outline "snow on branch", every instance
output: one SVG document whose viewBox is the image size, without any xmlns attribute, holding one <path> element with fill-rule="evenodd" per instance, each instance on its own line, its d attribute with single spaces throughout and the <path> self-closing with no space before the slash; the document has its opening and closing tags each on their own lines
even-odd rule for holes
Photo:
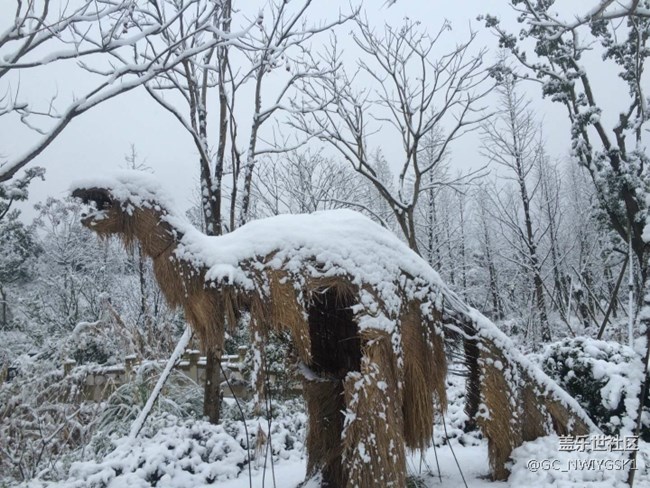
<svg viewBox="0 0 650 488">
<path fill-rule="evenodd" d="M 363 56 L 357 63 L 357 69 L 351 73 L 343 67 L 341 52 L 334 37 L 328 50 L 318 61 L 326 66 L 323 75 L 313 79 L 305 79 L 300 82 L 303 98 L 294 102 L 292 123 L 295 128 L 330 145 L 360 174 L 369 180 L 393 211 L 412 249 L 418 250 L 412 214 L 424 188 L 429 188 L 422 180 L 443 163 L 453 142 L 466 132 L 474 130 L 487 115 L 480 103 L 492 88 L 488 72 L 483 66 L 484 49 L 472 52 L 475 34 L 471 32 L 467 41 L 446 52 L 437 52 L 440 41 L 451 27 L 445 22 L 433 36 L 421 29 L 418 22 L 407 20 L 398 29 L 387 25 L 382 33 L 377 33 L 366 20 L 357 16 L 351 36 Z M 381 131 L 382 137 L 390 132 L 396 135 L 403 149 L 396 191 L 391 188 L 377 176 L 372 139 Z"/>
<path fill-rule="evenodd" d="M 42 0 L 30 10 L 19 3 L 12 26 L 0 34 L 0 78 L 13 73 L 20 76 L 25 70 L 72 58 L 77 59 L 80 66 L 99 78 L 94 87 L 61 108 L 56 106 L 56 95 L 44 110 L 20 100 L 20 83 L 15 89 L 8 83 L 0 100 L 0 116 L 17 115 L 26 126 L 42 135 L 32 146 L 19 155 L 0 165 L 0 181 L 7 181 L 51 144 L 74 118 L 104 102 L 153 80 L 162 73 L 176 69 L 193 57 L 221 45 L 234 42 L 246 32 L 224 33 L 215 24 L 215 18 L 222 3 L 190 0 L 173 9 L 163 9 L 155 2 L 140 4 L 131 0 L 85 0 L 81 6 L 74 9 L 52 12 L 50 0 Z"/>
</svg>

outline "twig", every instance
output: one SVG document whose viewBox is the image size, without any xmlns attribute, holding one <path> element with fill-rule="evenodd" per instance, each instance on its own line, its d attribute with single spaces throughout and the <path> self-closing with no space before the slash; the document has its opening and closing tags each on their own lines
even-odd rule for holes
<svg viewBox="0 0 650 488">
<path fill-rule="evenodd" d="M 173 368 L 188 344 L 192 334 L 188 325 L 186 328 L 164 369 L 144 407 L 132 425 L 128 438 L 132 441 L 137 437 L 150 413 L 152 408 L 160 393 Z"/>
<path fill-rule="evenodd" d="M 445 432 L 445 435 L 447 439 L 450 450 L 457 466 L 465 487 L 465 488 L 469 488 L 461 468 L 459 462 L 451 445 L 451 440 L 448 435 L 445 422 L 443 416 L 442 422 L 443 428 Z"/>
<path fill-rule="evenodd" d="M 625 272 L 629 259 L 629 254 L 627 254 L 624 261 L 618 278 L 613 291 L 611 299 L 604 318 L 596 338 L 600 340 L 602 337 L 610 315 L 618 298 L 618 292 L 624 276 Z"/>
</svg>

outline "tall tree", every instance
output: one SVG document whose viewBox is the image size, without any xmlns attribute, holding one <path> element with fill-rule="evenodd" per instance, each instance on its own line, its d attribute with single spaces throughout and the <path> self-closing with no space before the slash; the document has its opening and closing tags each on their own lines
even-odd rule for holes
<svg viewBox="0 0 650 488">
<path fill-rule="evenodd" d="M 503 300 L 501 295 L 499 278 L 495 261 L 495 253 L 493 247 L 493 242 L 492 231 L 487 210 L 483 201 L 476 205 L 479 209 L 478 221 L 479 219 L 479 238 L 481 249 L 479 260 L 479 265 L 482 269 L 487 270 L 488 275 L 487 280 L 487 296 L 484 303 L 491 303 L 491 312 L 490 316 L 495 320 L 499 320 L 504 318 Z M 479 187 L 477 194 L 482 201 L 484 197 L 486 189 Z"/>
<path fill-rule="evenodd" d="M 87 0 L 62 4 L 49 0 L 35 0 L 24 2 L 18 0 L 8 25 L 0 27 L 0 84 L 0 117 L 11 117 L 24 124 L 35 132 L 37 138 L 0 165 L 0 182 L 8 180 L 46 149 L 67 127 L 72 120 L 91 109 L 121 94 L 132 90 L 177 66 L 198 53 L 210 50 L 224 41 L 213 21 L 214 12 L 219 8 L 220 2 L 209 2 L 201 7 L 200 0 L 189 0 L 180 4 L 179 8 L 169 11 L 156 2 L 136 2 L 129 0 Z M 72 100 L 52 99 L 43 107 L 24 99 L 19 90 L 21 77 L 35 73 L 35 68 L 75 58 L 86 69 L 94 75 L 92 88 L 81 94 L 77 94 Z M 200 37 L 203 32 L 213 32 L 204 42 L 197 42 L 183 50 L 180 44 L 166 45 L 164 40 L 180 31 L 184 38 Z M 126 60 L 131 52 L 140 53 L 136 62 Z M 192 22 L 186 20 L 190 15 Z"/>
<path fill-rule="evenodd" d="M 595 1 L 582 11 L 565 16 L 555 10 L 554 2 L 511 0 L 511 4 L 518 14 L 518 20 L 523 26 L 518 36 L 507 32 L 495 16 L 485 16 L 486 25 L 496 31 L 501 46 L 508 49 L 525 69 L 542 82 L 543 94 L 566 108 L 570 124 L 573 158 L 588 170 L 594 183 L 602 212 L 606 215 L 609 225 L 635 256 L 639 271 L 636 289 L 637 302 L 650 309 L 650 297 L 648 293 L 650 237 L 645 231 L 650 201 L 650 159 L 645 148 L 650 113 L 648 109 L 646 62 L 650 54 L 648 43 L 650 36 L 650 0 L 640 0 L 622 3 L 609 0 Z M 627 87 L 627 94 L 613 115 L 603 111 L 603 99 L 610 96 L 597 90 L 593 80 L 608 71 L 616 72 Z M 646 371 L 650 363 L 650 313 L 638 313 L 640 332 L 646 335 L 647 349 L 645 357 Z M 602 59 L 611 69 L 588 68 L 583 57 L 600 44 Z M 645 380 L 639 403 L 643 405 L 648 386 Z M 629 483 L 633 484 L 635 470 L 630 470 Z M 641 424 L 641 410 L 639 410 L 637 430 Z"/>
<path fill-rule="evenodd" d="M 482 65 L 483 50 L 473 57 L 469 50 L 475 35 L 449 52 L 437 54 L 438 43 L 450 26 L 446 22 L 433 37 L 420 30 L 419 23 L 408 20 L 399 28 L 386 26 L 381 36 L 363 19 L 357 18 L 352 37 L 363 56 L 358 60 L 359 70 L 352 77 L 341 65 L 340 55 L 335 42 L 325 59 L 331 71 L 330 75 L 302 82 L 303 99 L 295 108 L 295 127 L 325 142 L 340 154 L 358 172 L 373 184 L 383 200 L 388 203 L 405 238 L 413 250 L 420 253 L 416 230 L 416 208 L 420 197 L 429 190 L 428 174 L 442 162 L 452 142 L 479 123 L 485 116 L 479 113 L 479 103 L 490 89 L 484 82 L 487 75 Z M 397 188 L 393 190 L 379 179 L 372 158 L 372 138 L 383 128 L 382 141 L 386 140 L 389 131 L 393 130 L 401 145 Z M 439 140 L 433 157 L 421 158 L 425 136 L 438 130 Z"/>
<path fill-rule="evenodd" d="M 531 276 L 534 289 L 535 304 L 542 341 L 549 342 L 551 337 L 542 271 L 542 264 L 539 254 L 539 242 L 538 227 L 533 221 L 531 202 L 532 193 L 529 184 L 531 173 L 544 155 L 538 127 L 528 103 L 516 91 L 514 78 L 506 74 L 498 88 L 501 108 L 497 116 L 485 122 L 483 126 L 484 133 L 483 144 L 484 154 L 493 162 L 503 166 L 507 171 L 507 177 L 512 179 L 516 185 L 521 206 L 521 220 L 511 205 L 505 205 L 497 195 L 502 223 L 509 227 L 522 245 L 517 251 L 525 260 L 525 265 Z"/>
</svg>

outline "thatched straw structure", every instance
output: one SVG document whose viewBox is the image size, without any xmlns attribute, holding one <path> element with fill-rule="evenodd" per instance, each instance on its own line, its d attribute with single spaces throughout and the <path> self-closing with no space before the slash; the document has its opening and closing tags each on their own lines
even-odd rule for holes
<svg viewBox="0 0 650 488">
<path fill-rule="evenodd" d="M 479 341 L 481 376 L 480 390 L 482 427 L 489 441 L 491 466 L 496 479 L 508 476 L 504 466 L 513 448 L 546 432 L 586 433 L 593 425 L 573 400 L 513 350 L 511 343 L 486 319 L 460 302 L 425 262 L 388 231 L 355 212 L 345 210 L 293 216 L 280 216 L 253 222 L 225 236 L 207 238 L 176 214 L 158 186 L 140 174 L 131 173 L 112 178 L 76 183 L 73 194 L 96 208 L 82 223 L 102 236 L 118 235 L 128 247 L 139 240 L 145 253 L 153 259 L 156 277 L 169 304 L 184 308 L 187 319 L 206 346 L 222 349 L 225 331 L 243 317 L 248 317 L 255 355 L 254 377 L 259 393 L 263 394 L 264 344 L 270 331 L 289 331 L 304 381 L 309 420 L 307 444 L 309 477 L 322 476 L 323 487 L 406 487 L 405 448 L 424 449 L 431 443 L 434 416 L 443 414 L 446 403 L 445 387 L 446 365 L 443 329 L 448 329 L 451 339 L 466 334 L 458 324 L 470 325 Z"/>
</svg>

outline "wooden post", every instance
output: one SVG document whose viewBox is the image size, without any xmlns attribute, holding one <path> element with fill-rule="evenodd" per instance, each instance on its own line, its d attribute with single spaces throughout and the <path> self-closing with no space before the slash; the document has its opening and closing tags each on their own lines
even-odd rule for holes
<svg viewBox="0 0 650 488">
<path fill-rule="evenodd" d="M 203 412 L 204 416 L 208 417 L 209 423 L 218 424 L 220 419 L 220 397 L 219 393 L 220 387 L 220 351 L 215 348 L 209 348 L 206 353 L 206 370 L 204 392 L 204 407 Z"/>
<path fill-rule="evenodd" d="M 190 368 L 189 371 L 189 376 L 196 381 L 197 385 L 199 382 L 199 372 L 198 363 L 200 355 L 200 350 L 192 350 L 188 352 Z"/>
</svg>

